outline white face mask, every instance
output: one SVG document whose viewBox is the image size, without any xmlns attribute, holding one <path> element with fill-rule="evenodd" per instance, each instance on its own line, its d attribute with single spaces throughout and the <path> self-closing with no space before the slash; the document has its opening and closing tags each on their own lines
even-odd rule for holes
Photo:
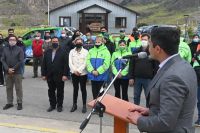
<svg viewBox="0 0 200 133">
<path fill-rule="evenodd" d="M 148 41 L 142 40 L 141 43 L 142 41 L 142 46 L 143 48 L 147 48 L 148 46 Z"/>
<path fill-rule="evenodd" d="M 61 34 L 62 37 L 66 37 L 66 34 Z"/>
<path fill-rule="evenodd" d="M 9 45 L 12 46 L 16 45 L 16 41 L 9 41 Z"/>
<path fill-rule="evenodd" d="M 36 37 L 36 40 L 40 40 L 40 37 Z"/>
<path fill-rule="evenodd" d="M 199 42 L 199 38 L 195 38 L 194 37 L 193 42 Z"/>
</svg>

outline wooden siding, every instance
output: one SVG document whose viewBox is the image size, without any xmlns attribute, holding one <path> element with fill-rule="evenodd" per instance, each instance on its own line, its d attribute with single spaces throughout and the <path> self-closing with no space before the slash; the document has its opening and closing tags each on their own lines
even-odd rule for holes
<svg viewBox="0 0 200 133">
<path fill-rule="evenodd" d="M 83 0 L 62 8 L 54 11 L 50 13 L 50 25 L 54 26 L 58 26 L 59 24 L 59 16 L 71 16 L 71 26 L 77 28 L 79 28 L 79 13 L 76 13 L 80 10 L 93 5 L 95 4 L 107 9 L 111 10 L 112 12 L 108 14 L 108 29 L 110 33 L 119 33 L 120 28 L 115 28 L 115 18 L 118 17 L 126 17 L 127 19 L 127 26 L 125 29 L 127 33 L 131 33 L 133 27 L 135 27 L 136 23 L 136 14 L 130 11 L 124 9 L 120 7 L 110 3 L 104 0 Z M 94 9 L 94 8 L 91 8 L 84 11 L 90 12 L 95 10 Z M 103 13 L 102 12 L 103 9 L 98 8 L 99 13 Z M 97 9 L 96 11 L 93 13 L 97 13 Z"/>
</svg>

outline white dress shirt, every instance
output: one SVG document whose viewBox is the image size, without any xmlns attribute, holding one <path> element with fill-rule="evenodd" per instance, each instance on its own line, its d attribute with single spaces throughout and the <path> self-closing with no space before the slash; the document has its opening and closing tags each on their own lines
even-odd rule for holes
<svg viewBox="0 0 200 133">
<path fill-rule="evenodd" d="M 85 75 L 87 74 L 86 65 L 86 61 L 88 53 L 89 52 L 85 49 L 83 48 L 82 47 L 80 51 L 77 51 L 75 47 L 74 49 L 71 50 L 69 54 L 69 65 L 71 73 L 75 73 L 73 72 L 78 71 L 80 73 L 82 74 L 80 75 Z"/>
<path fill-rule="evenodd" d="M 166 59 L 160 63 L 159 68 L 159 70 L 171 59 L 176 56 L 180 54 L 175 54 L 171 56 Z"/>
<path fill-rule="evenodd" d="M 56 53 L 56 51 L 54 49 L 52 52 L 52 61 L 53 63 Z"/>
</svg>

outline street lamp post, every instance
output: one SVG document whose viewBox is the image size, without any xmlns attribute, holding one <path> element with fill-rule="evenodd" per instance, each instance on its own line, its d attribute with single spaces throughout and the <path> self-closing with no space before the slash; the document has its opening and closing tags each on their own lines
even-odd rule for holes
<svg viewBox="0 0 200 133">
<path fill-rule="evenodd" d="M 49 0 L 48 1 L 48 27 L 50 24 L 50 12 L 49 14 L 50 8 L 50 7 L 49 3 L 50 5 Z"/>
<path fill-rule="evenodd" d="M 185 21 L 185 33 L 184 38 L 186 42 L 187 39 L 187 31 L 188 23 L 189 15 L 184 15 Z"/>
</svg>

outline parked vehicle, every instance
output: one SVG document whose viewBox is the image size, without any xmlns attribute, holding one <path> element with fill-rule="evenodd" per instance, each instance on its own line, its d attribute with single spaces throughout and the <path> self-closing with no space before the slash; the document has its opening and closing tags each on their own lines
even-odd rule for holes
<svg viewBox="0 0 200 133">
<path fill-rule="evenodd" d="M 147 26 L 143 26 L 138 29 L 142 35 L 142 33 L 146 33 L 151 34 L 152 29 L 156 27 L 172 27 L 177 28 L 177 26 L 173 25 L 151 25 Z"/>
<path fill-rule="evenodd" d="M 73 35 L 73 31 L 76 30 L 75 28 L 71 27 L 43 27 L 41 28 L 34 28 L 29 30 L 31 31 L 29 31 L 22 36 L 23 41 L 26 47 L 26 63 L 30 62 L 30 61 L 33 57 L 32 46 L 32 42 L 35 37 L 36 33 L 39 32 L 41 33 L 41 38 L 44 39 L 45 32 L 49 31 L 52 38 L 54 36 L 60 37 L 61 36 L 61 32 L 62 30 L 66 30 L 67 35 L 70 37 L 74 36 Z"/>
</svg>

